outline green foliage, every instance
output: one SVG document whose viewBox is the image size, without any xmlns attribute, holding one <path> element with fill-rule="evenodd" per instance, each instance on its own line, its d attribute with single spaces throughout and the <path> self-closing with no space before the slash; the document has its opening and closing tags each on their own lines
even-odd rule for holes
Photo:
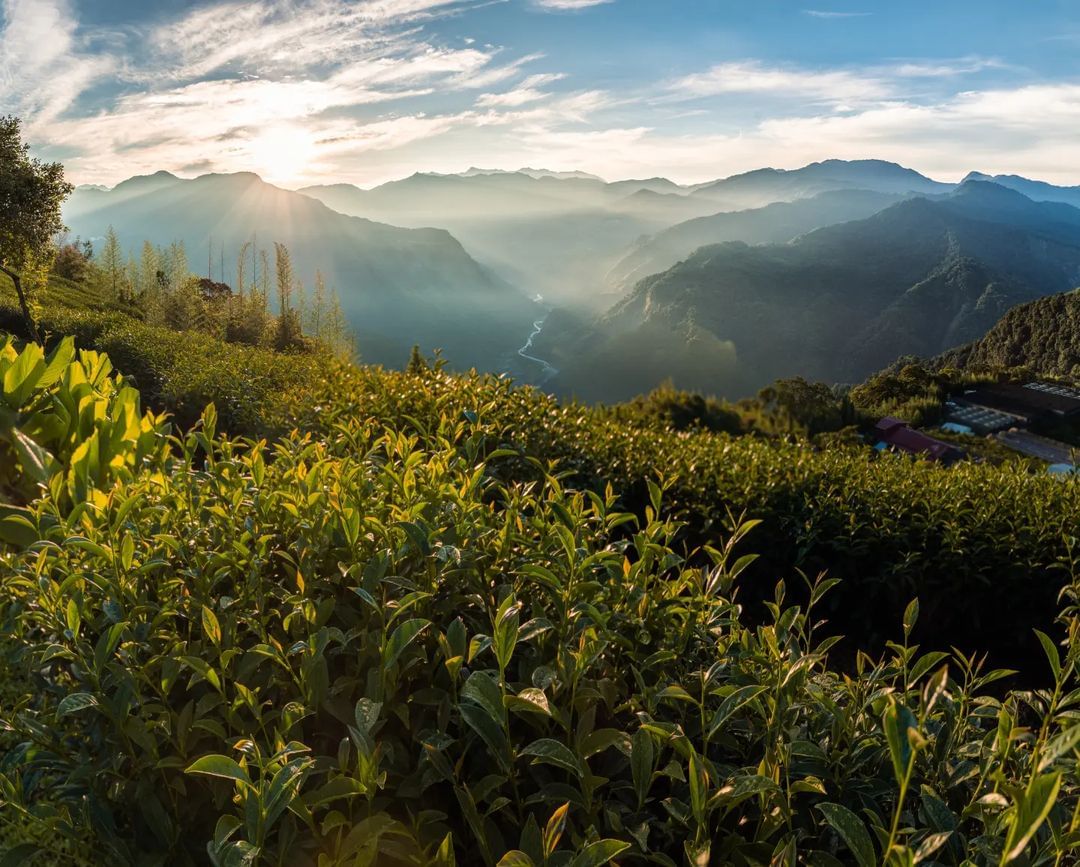
<svg viewBox="0 0 1080 867">
<path fill-rule="evenodd" d="M 1024 367 L 1040 376 L 1062 377 L 1080 380 L 1080 290 L 1048 296 L 1010 309 L 984 337 L 972 343 L 946 353 L 939 359 L 939 363 L 974 370 L 992 370 Z"/>
<path fill-rule="evenodd" d="M 4 711 L 19 743 L 4 759 L 2 816 L 38 827 L 46 846 L 71 837 L 94 861 L 314 865 L 468 863 L 600 865 L 615 857 L 671 863 L 880 863 L 1034 863 L 1076 850 L 1075 641 L 1063 655 L 1048 638 L 1054 691 L 993 698 L 987 688 L 1004 673 L 981 670 L 973 658 L 925 652 L 907 640 L 920 614 L 913 603 L 903 617 L 904 640 L 876 661 L 860 655 L 853 677 L 838 675 L 815 625 L 834 580 L 809 583 L 808 607 L 792 604 L 779 583 L 762 624 L 749 624 L 735 592 L 753 558 L 735 556 L 754 524 L 741 525 L 697 566 L 678 550 L 681 524 L 666 515 L 663 485 L 652 485 L 646 519 L 619 511 L 615 495 L 578 492 L 542 464 L 490 446 L 499 436 L 491 404 L 428 418 L 428 431 L 408 433 L 357 415 L 340 415 L 321 436 L 293 435 L 274 445 L 217 438 L 214 412 L 176 446 L 175 459 L 111 491 L 100 507 L 57 519 L 34 550 L 4 555 L 0 616 L 7 664 L 33 682 L 34 692 Z M 1038 721 L 1035 729 L 1016 727 L 1021 715 Z"/>
<path fill-rule="evenodd" d="M 167 428 L 161 418 L 140 413 L 138 392 L 113 375 L 109 358 L 88 350 L 76 354 L 72 339 L 64 339 L 47 358 L 40 346 L 31 343 L 18 351 L 9 337 L 0 346 L 0 494 L 9 505 L 26 504 L 48 490 L 55 505 L 83 504 L 118 480 L 127 477 L 147 463 L 161 458 Z M 0 540 L 19 538 L 33 530 L 10 514 L 0 524 Z"/>
<path fill-rule="evenodd" d="M 287 355 L 266 349 L 229 344 L 199 331 L 178 332 L 168 328 L 148 325 L 115 311 L 65 309 L 60 307 L 41 318 L 46 333 L 73 336 L 77 345 L 107 353 L 119 370 L 138 386 L 147 405 L 157 412 L 168 412 L 183 429 L 196 422 L 207 403 L 213 402 L 218 408 L 223 430 L 260 435 L 288 430 L 301 407 L 312 408 L 316 393 L 323 396 L 323 361 L 315 355 Z M 16 311 L 0 304 L 0 330 L 20 331 L 22 325 Z"/>
<path fill-rule="evenodd" d="M 678 431 L 689 430 L 704 430 L 737 434 L 744 431 L 743 416 L 734 408 L 725 402 L 695 393 L 677 390 L 670 380 L 645 395 L 615 409 L 616 417 L 648 422 L 654 421 Z"/>
<path fill-rule="evenodd" d="M 59 163 L 45 163 L 29 156 L 29 145 L 22 141 L 20 120 L 12 116 L 0 117 L 0 270 L 13 282 L 27 326 L 32 331 L 34 324 L 27 295 L 40 283 L 44 283 L 53 255 L 52 238 L 62 231 L 61 204 L 74 188 L 65 180 L 63 166 Z"/>
<path fill-rule="evenodd" d="M 903 419 L 916 427 L 934 425 L 942 420 L 944 402 L 951 395 L 976 385 L 996 380 L 998 375 L 987 372 L 965 372 L 949 366 L 934 370 L 921 360 L 913 357 L 903 357 L 885 370 L 875 374 L 851 390 L 850 399 L 863 414 L 875 420 L 884 416 L 891 416 Z"/>
<path fill-rule="evenodd" d="M 822 382 L 809 382 L 801 377 L 779 380 L 759 392 L 757 401 L 773 420 L 773 427 L 786 427 L 789 432 L 797 432 L 811 437 L 824 433 L 838 431 L 855 423 L 856 417 L 854 406 L 848 396 Z"/>
<path fill-rule="evenodd" d="M 825 606 L 837 629 L 856 631 L 868 643 L 892 634 L 892 612 L 916 594 L 924 600 L 934 632 L 965 648 L 997 651 L 1013 662 L 1032 648 L 1028 632 L 1015 623 L 1038 625 L 1054 615 L 1062 561 L 1069 556 L 1062 537 L 1080 511 L 1080 488 L 1013 464 L 1001 467 L 969 463 L 945 471 L 931 464 L 840 445 L 824 449 L 800 440 L 771 440 L 694 431 L 676 432 L 604 410 L 563 403 L 492 377 L 414 376 L 370 369 L 342 368 L 327 380 L 331 392 L 315 401 L 320 411 L 299 416 L 304 430 L 331 430 L 336 420 L 359 413 L 397 429 L 424 434 L 432 418 L 484 412 L 493 443 L 512 443 L 525 455 L 556 461 L 578 487 L 599 491 L 609 482 L 620 492 L 623 507 L 643 517 L 650 502 L 647 481 L 663 474 L 668 480 L 667 502 L 685 526 L 682 537 L 690 547 L 716 539 L 728 529 L 733 514 L 761 519 L 756 549 L 762 554 L 746 590 L 748 603 L 762 600 L 776 575 L 827 570 L 845 582 Z M 1012 595 L 1007 608 L 986 592 L 987 586 Z"/>
<path fill-rule="evenodd" d="M 83 856 L 90 863 L 341 865 L 380 864 L 601 865 L 611 860 L 668 864 L 1070 864 L 1080 843 L 1076 664 L 1080 656 L 1080 550 L 1074 537 L 1080 486 L 1007 467 L 967 465 L 950 470 L 847 448 L 682 430 L 555 401 L 496 377 L 448 375 L 439 365 L 401 374 L 255 350 L 84 310 L 53 321 L 83 344 L 109 348 L 118 367 L 145 382 L 157 406 L 190 407 L 208 391 L 229 398 L 242 386 L 254 402 L 230 407 L 231 431 L 286 431 L 269 441 L 220 435 L 225 415 L 209 407 L 186 434 L 101 490 L 92 507 L 62 509 L 56 489 L 28 506 L 34 541 L 0 551 L 0 664 L 9 675 L 0 706 L 0 839 L 20 844 L 6 858 Z M 935 649 L 953 643 L 1007 653 L 1030 625 L 1055 632 L 1035 639 L 1048 688 L 1008 694 L 977 654 Z M 776 574 L 816 574 L 823 565 L 831 575 L 773 585 Z M 903 638 L 875 651 L 875 633 L 898 634 Z M 839 621 L 856 634 L 837 646 Z"/>
</svg>

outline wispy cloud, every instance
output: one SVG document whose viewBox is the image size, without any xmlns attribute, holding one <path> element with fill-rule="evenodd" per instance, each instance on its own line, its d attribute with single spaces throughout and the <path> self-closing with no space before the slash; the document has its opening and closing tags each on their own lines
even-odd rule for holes
<svg viewBox="0 0 1080 867">
<path fill-rule="evenodd" d="M 810 9 L 804 9 L 803 14 L 812 17 L 822 19 L 846 19 L 866 17 L 871 16 L 873 13 L 866 11 L 834 11 Z"/>
<path fill-rule="evenodd" d="M 399 147 L 439 135 L 460 124 L 492 124 L 492 115 L 546 99 L 545 87 L 562 77 L 556 72 L 520 78 L 539 55 L 507 57 L 501 48 L 459 39 L 457 45 L 438 44 L 425 35 L 426 22 L 485 3 L 481 0 L 233 0 L 202 7 L 129 37 L 110 53 L 88 51 L 69 0 L 0 0 L 3 16 L 0 34 L 0 111 L 15 111 L 25 117 L 31 136 L 63 154 L 70 173 L 81 182 L 115 182 L 117 174 L 208 165 L 217 170 L 256 170 L 281 183 L 304 179 L 281 173 L 332 171 L 330 160 L 342 154 Z M 71 111 L 82 93 L 107 72 L 122 83 L 94 111 Z M 463 107 L 432 116 L 407 106 L 409 101 L 437 94 L 451 104 L 455 93 Z M 389 113 L 372 117 L 374 107 L 395 104 Z M 495 89 L 511 82 L 505 94 Z"/>
<path fill-rule="evenodd" d="M 900 61 L 889 64 L 846 68 L 812 68 L 766 64 L 756 60 L 734 61 L 717 64 L 704 71 L 688 75 L 668 83 L 666 99 L 685 100 L 740 95 L 765 96 L 775 101 L 804 102 L 848 108 L 909 97 L 920 88 L 936 80 L 970 75 L 991 69 L 1001 69 L 1005 66 L 995 59 L 969 57 L 942 61 Z"/>
<path fill-rule="evenodd" d="M 614 0 L 533 0 L 534 5 L 539 8 L 547 10 L 562 11 L 573 11 L 606 4 L 614 2 Z"/>
<path fill-rule="evenodd" d="M 0 5 L 0 95 L 0 103 L 24 115 L 32 115 L 45 120 L 56 117 L 68 109 L 86 88 L 113 69 L 116 64 L 108 57 L 83 54 L 77 36 L 76 16 L 68 0 L 4 0 Z"/>
<path fill-rule="evenodd" d="M 669 85 L 670 93 L 681 98 L 695 98 L 735 94 L 769 94 L 793 99 L 821 101 L 831 103 L 882 99 L 891 94 L 892 88 L 884 78 L 864 72 L 845 70 L 816 70 L 791 67 L 768 66 L 758 61 L 742 61 L 717 64 L 706 71 L 682 77 Z"/>
<path fill-rule="evenodd" d="M 477 100 L 477 105 L 481 107 L 515 107 L 545 99 L 551 95 L 549 91 L 543 90 L 543 86 L 565 78 L 564 74 L 549 73 L 529 76 L 516 86 L 510 90 L 499 93 L 484 93 Z"/>
<path fill-rule="evenodd" d="M 63 158 L 74 181 L 107 183 L 163 168 L 183 173 L 252 170 L 286 186 L 343 179 L 367 184 L 418 170 L 455 171 L 476 163 L 504 169 L 539 162 L 554 169 L 580 169 L 610 177 L 667 174 L 684 181 L 702 180 L 768 164 L 787 168 L 820 158 L 881 156 L 952 178 L 971 169 L 1025 173 L 1065 181 L 1075 174 L 1075 130 L 1080 127 L 1080 82 L 1039 82 L 1032 73 L 983 57 L 928 58 L 907 56 L 864 65 L 805 66 L 748 58 L 727 60 L 674 79 L 604 80 L 603 87 L 575 76 L 572 57 L 491 44 L 481 28 L 439 26 L 447 17 L 483 9 L 493 0 L 211 0 L 174 16 L 104 34 L 80 22 L 76 0 L 0 0 L 0 112 L 23 116 L 31 140 L 52 158 Z M 567 12 L 601 4 L 594 0 L 546 0 L 546 10 Z M 853 13 L 804 10 L 816 17 L 850 17 Z M 542 0 L 515 0 L 537 9 Z"/>
</svg>

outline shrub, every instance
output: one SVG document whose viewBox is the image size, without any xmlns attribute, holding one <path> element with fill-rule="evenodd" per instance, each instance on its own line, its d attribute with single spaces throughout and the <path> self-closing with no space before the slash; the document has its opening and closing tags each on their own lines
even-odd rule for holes
<svg viewBox="0 0 1080 867">
<path fill-rule="evenodd" d="M 120 371 L 139 388 L 146 403 L 156 411 L 169 413 L 183 430 L 195 423 L 208 402 L 217 405 L 222 430 L 249 435 L 271 435 L 288 430 L 301 407 L 310 404 L 309 396 L 324 377 L 325 359 L 313 355 L 295 354 L 284 355 L 267 349 L 229 344 L 198 331 L 177 332 L 167 328 L 148 325 L 120 313 L 59 308 L 40 318 L 42 327 L 48 334 L 73 337 L 77 346 L 106 352 Z M 21 328 L 14 309 L 0 306 L 0 329 L 19 334 Z"/>
<path fill-rule="evenodd" d="M 817 623 L 834 580 L 810 582 L 807 607 L 792 604 L 778 584 L 763 624 L 747 624 L 736 591 L 752 559 L 734 554 L 753 526 L 743 526 L 695 567 L 680 550 L 681 525 L 665 511 L 663 487 L 649 483 L 644 519 L 618 511 L 615 494 L 577 491 L 538 461 L 492 445 L 503 438 L 493 402 L 456 414 L 446 397 L 430 395 L 445 411 L 417 418 L 411 431 L 340 412 L 321 435 L 293 435 L 274 445 L 216 438 L 214 413 L 180 443 L 167 471 L 141 475 L 112 490 L 100 508 L 58 519 L 32 551 L 0 555 L 0 619 L 6 665 L 33 681 L 34 690 L 3 715 L 21 741 L 2 761 L 0 821 L 29 823 L 46 848 L 71 837 L 93 863 L 353 865 L 376 864 L 601 865 L 611 859 L 663 863 L 1046 863 L 1075 853 L 1078 835 L 1075 593 L 1070 589 L 1066 653 L 1045 638 L 1053 689 L 995 699 L 987 690 L 1004 675 L 963 656 L 923 651 L 909 642 L 920 607 L 906 606 L 900 642 L 877 662 L 860 655 L 850 677 L 835 672 Z"/>
<path fill-rule="evenodd" d="M 117 479 L 126 478 L 147 463 L 161 457 L 167 428 L 161 418 L 140 413 L 138 392 L 113 375 L 109 358 L 88 350 L 76 354 L 72 338 L 64 339 L 47 358 L 39 345 L 29 344 L 18 351 L 9 337 L 0 344 L 0 505 L 6 500 L 8 506 L 25 504 L 49 489 L 54 502 L 62 506 L 87 502 L 95 490 L 105 490 Z M 18 513 L 10 510 L 0 523 L 0 539 L 23 536 L 30 531 L 18 518 Z"/>
</svg>

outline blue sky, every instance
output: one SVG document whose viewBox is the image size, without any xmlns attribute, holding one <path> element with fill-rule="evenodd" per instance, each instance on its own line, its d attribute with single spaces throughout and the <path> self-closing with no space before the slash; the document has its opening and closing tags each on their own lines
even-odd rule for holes
<svg viewBox="0 0 1080 867">
<path fill-rule="evenodd" d="M 1080 183 L 1080 0 L 890 2 L 747 0 L 24 0 L 0 0 L 0 112 L 21 115 L 36 153 L 64 161 L 75 182 L 108 183 L 163 168 L 188 176 L 210 171 L 252 170 L 283 186 L 343 180 L 366 186 L 419 171 L 458 171 L 469 167 L 582 169 L 611 178 L 665 175 L 689 183 L 768 165 L 791 168 L 826 157 L 892 159 L 946 180 L 973 170 L 1020 173 L 1061 183 Z"/>
</svg>

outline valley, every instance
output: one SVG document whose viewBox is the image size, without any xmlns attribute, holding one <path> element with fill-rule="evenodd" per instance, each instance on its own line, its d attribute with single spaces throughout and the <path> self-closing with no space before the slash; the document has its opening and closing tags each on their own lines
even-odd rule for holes
<svg viewBox="0 0 1080 867">
<path fill-rule="evenodd" d="M 112 189 L 77 190 L 64 213 L 74 235 L 98 238 L 111 225 L 134 256 L 138 244 L 182 241 L 192 257 L 206 253 L 208 275 L 227 282 L 235 271 L 235 251 L 250 242 L 253 252 L 247 280 L 257 280 L 259 238 L 279 240 L 296 250 L 298 274 L 320 273 L 336 290 L 365 360 L 400 367 L 414 342 L 427 352 L 440 349 L 452 368 L 504 372 L 564 396 L 595 400 L 625 400 L 671 378 L 678 386 L 734 399 L 752 394 L 773 379 L 799 374 L 834 382 L 856 382 L 903 354 L 932 356 L 981 336 L 1013 305 L 1080 284 L 1080 218 L 1074 190 L 1039 182 L 971 173 L 960 185 L 942 183 L 888 162 L 831 160 L 790 171 L 760 170 L 705 184 L 682 186 L 660 178 L 609 182 L 581 173 L 471 170 L 459 175 L 418 174 L 368 190 L 345 184 L 282 190 L 249 175 L 210 175 L 187 181 L 165 173 L 132 179 Z M 542 295 L 553 312 L 542 315 L 533 297 Z"/>
</svg>

